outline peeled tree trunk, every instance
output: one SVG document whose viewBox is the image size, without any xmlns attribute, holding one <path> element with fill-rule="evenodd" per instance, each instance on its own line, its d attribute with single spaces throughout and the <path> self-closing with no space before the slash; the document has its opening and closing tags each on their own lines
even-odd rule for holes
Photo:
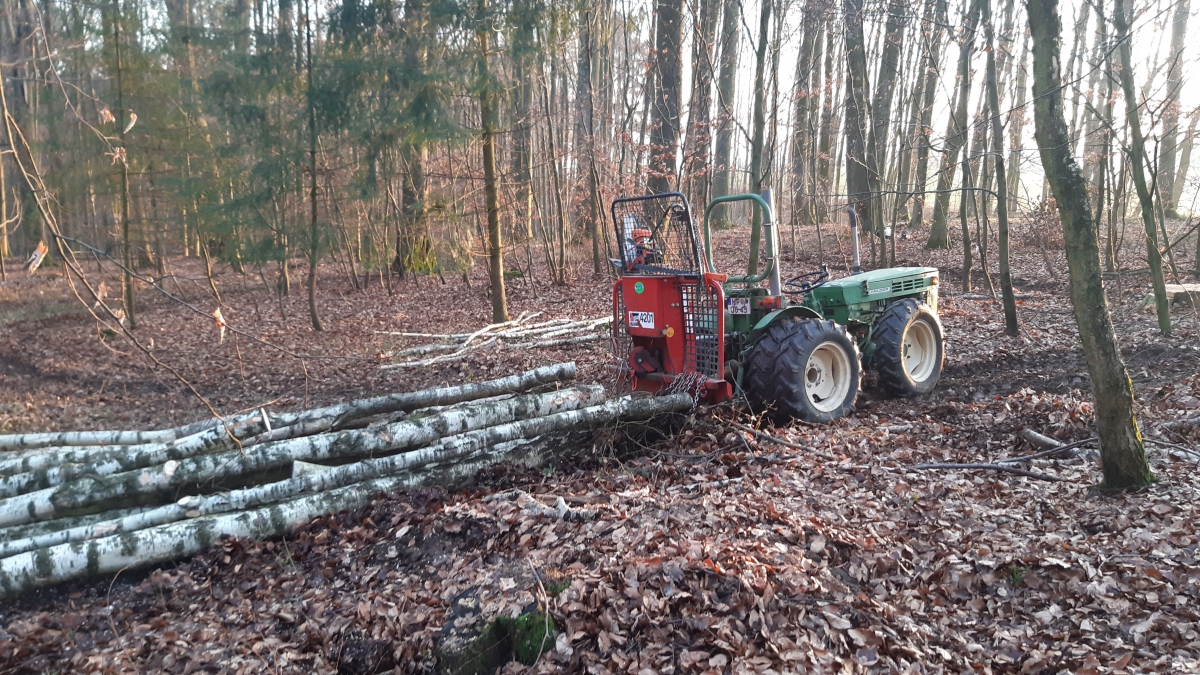
<svg viewBox="0 0 1200 675">
<path fill-rule="evenodd" d="M 201 484 L 218 479 L 242 476 L 286 465 L 295 460 L 316 461 L 331 459 L 369 457 L 422 446 L 443 437 L 528 417 L 538 417 L 586 405 L 604 395 L 599 387 L 525 396 L 445 412 L 422 419 L 401 422 L 360 431 L 350 431 L 262 444 L 245 450 L 212 454 L 139 470 L 78 479 L 62 485 L 0 500 L 0 527 L 56 518 L 74 512 L 94 510 L 101 505 L 153 501 L 161 495 L 188 485 Z"/>
<path fill-rule="evenodd" d="M 0 559 L 0 595 L 10 596 L 38 587 L 79 578 L 164 562 L 196 553 L 220 541 L 221 537 L 262 538 L 286 534 L 316 517 L 364 505 L 377 494 L 414 487 L 425 482 L 422 474 L 407 473 L 365 481 L 241 513 L 200 516 L 192 519 L 94 539 L 86 543 L 74 542 L 28 551 Z M 446 458 L 466 458 L 504 441 L 582 425 L 606 424 L 619 419 L 645 419 L 661 413 L 687 411 L 694 402 L 685 394 L 648 398 L 622 398 L 597 406 L 502 425 L 445 439 L 432 452 Z M 302 481 L 314 486 L 332 479 L 337 468 Z M 451 465 L 442 470 L 465 476 L 469 463 Z M 288 491 L 277 487 L 290 481 L 283 481 L 274 487 L 264 486 L 263 491 L 277 490 L 275 496 Z M 191 511 L 187 500 L 180 507 Z"/>
<path fill-rule="evenodd" d="M 1131 383 L 1117 344 L 1105 295 L 1099 250 L 1085 181 L 1073 155 L 1064 112 L 1061 76 L 1059 70 L 1061 27 L 1056 0 L 1026 0 L 1033 43 L 1035 126 L 1042 164 L 1056 200 L 1062 221 L 1068 266 L 1071 299 L 1092 385 L 1105 486 L 1111 488 L 1133 488 L 1153 482 L 1134 412 L 1134 397 Z"/>
</svg>

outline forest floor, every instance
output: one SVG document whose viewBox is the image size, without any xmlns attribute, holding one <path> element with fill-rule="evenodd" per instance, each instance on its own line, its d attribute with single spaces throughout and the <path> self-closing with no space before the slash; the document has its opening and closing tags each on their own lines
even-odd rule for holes
<svg viewBox="0 0 1200 675">
<path fill-rule="evenodd" d="M 826 426 L 763 427 L 792 448 L 737 430 L 729 423 L 761 424 L 744 411 L 705 408 L 659 439 L 623 429 L 604 430 L 541 470 L 501 467 L 464 490 L 392 494 L 361 510 L 319 519 L 282 541 L 235 542 L 174 565 L 37 592 L 0 603 L 0 672 L 349 673 L 349 651 L 382 645 L 400 672 L 431 672 L 443 627 L 460 616 L 458 599 L 475 596 L 492 613 L 547 605 L 559 631 L 532 672 L 888 672 L 1079 673 L 1200 672 L 1200 481 L 1192 452 L 1200 427 L 1165 428 L 1165 422 L 1200 416 L 1200 322 L 1190 306 L 1173 311 L 1174 333 L 1164 338 L 1141 302 L 1150 287 L 1147 274 L 1133 271 L 1107 279 L 1111 307 L 1135 390 L 1156 484 L 1135 494 L 1104 494 L 1095 449 L 1068 460 L 1035 460 L 1027 468 L 1057 481 L 988 471 L 910 469 L 926 462 L 988 462 L 1033 451 L 1017 434 L 1027 428 L 1066 442 L 1087 439 L 1095 432 L 1089 385 L 1069 304 L 1063 254 L 1031 224 L 1017 230 L 1012 272 L 1020 299 L 1021 337 L 1005 337 L 999 303 L 961 297 L 961 251 L 925 251 L 917 238 L 898 240 L 898 263 L 938 266 L 942 272 L 940 311 L 948 342 L 946 371 L 936 393 L 923 399 L 887 400 L 867 376 L 855 416 Z M 142 288 L 137 336 L 157 359 L 179 371 L 222 414 L 267 405 L 280 410 L 444 383 L 478 380 L 563 360 L 579 361 L 581 381 L 605 381 L 606 349 L 593 346 L 479 352 L 466 359 L 417 369 L 381 369 L 383 351 L 413 344 L 378 331 L 455 332 L 487 325 L 486 270 L 473 270 L 469 289 L 459 277 L 394 280 L 391 296 L 375 280 L 361 293 L 333 263 L 323 270 L 319 303 L 327 331 L 310 330 L 299 264 L 292 294 L 280 302 L 262 279 L 221 274 L 222 311 L 234 333 L 219 342 L 206 282 L 196 265 L 174 261 L 162 284 L 195 305 L 195 312 Z M 168 427 L 203 418 L 208 410 L 183 385 L 119 338 L 104 337 L 55 267 L 0 283 L 0 431 Z M 572 287 L 553 286 L 537 262 L 509 281 L 509 312 L 584 319 L 611 313 L 611 281 L 593 280 L 587 260 L 577 263 Z M 599 518 L 580 522 L 550 519 L 484 496 L 511 488 L 596 511 Z M 844 229 L 827 227 L 826 259 L 840 276 L 848 254 Z M 746 232 L 718 232 L 717 258 L 733 266 Z M 808 247 L 793 262 L 784 230 L 785 273 L 815 269 L 817 253 Z M 1121 260 L 1127 268 L 1145 267 L 1135 245 L 1127 243 Z"/>
</svg>

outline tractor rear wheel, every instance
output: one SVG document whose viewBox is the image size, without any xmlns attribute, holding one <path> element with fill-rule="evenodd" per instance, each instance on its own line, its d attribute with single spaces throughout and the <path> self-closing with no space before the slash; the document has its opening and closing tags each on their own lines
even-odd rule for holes
<svg viewBox="0 0 1200 675">
<path fill-rule="evenodd" d="M 939 381 L 944 362 L 944 341 L 942 327 L 937 316 L 928 305 L 909 298 L 892 304 L 885 311 L 872 332 L 874 347 L 873 364 L 878 372 L 880 385 L 893 396 L 912 397 L 931 393 Z"/>
<path fill-rule="evenodd" d="M 790 417 L 813 423 L 824 423 L 852 414 L 861 381 L 860 357 L 856 345 L 844 328 L 832 321 L 811 319 L 776 322 L 771 326 L 755 346 L 746 365 L 746 390 L 752 404 L 761 409 L 769 409 L 778 418 Z"/>
</svg>

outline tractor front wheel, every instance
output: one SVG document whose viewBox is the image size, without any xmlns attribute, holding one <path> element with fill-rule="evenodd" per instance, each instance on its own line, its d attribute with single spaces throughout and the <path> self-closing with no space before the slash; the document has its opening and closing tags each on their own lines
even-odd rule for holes
<svg viewBox="0 0 1200 675">
<path fill-rule="evenodd" d="M 940 379 L 944 362 L 944 343 L 942 327 L 938 318 L 929 306 L 910 298 L 894 303 L 886 309 L 872 333 L 874 345 L 874 357 L 872 361 L 878 373 L 880 385 L 891 394 L 900 397 L 912 397 L 931 393 Z"/>
<path fill-rule="evenodd" d="M 754 407 L 771 410 L 776 417 L 790 417 L 813 423 L 824 423 L 852 414 L 861 381 L 860 359 L 857 347 L 844 328 L 833 321 L 806 319 L 779 322 L 771 326 L 755 346 L 747 363 L 746 391 Z"/>
</svg>

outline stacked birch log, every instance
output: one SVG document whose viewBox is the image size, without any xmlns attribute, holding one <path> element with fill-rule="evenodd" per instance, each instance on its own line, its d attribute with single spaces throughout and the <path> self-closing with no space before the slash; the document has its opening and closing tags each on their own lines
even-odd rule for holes
<svg viewBox="0 0 1200 675">
<path fill-rule="evenodd" d="M 283 535 L 315 517 L 361 506 L 380 493 L 425 486 L 459 484 L 490 464 L 522 457 L 521 447 L 540 436 L 569 429 L 690 409 L 693 401 L 685 394 L 650 398 L 623 397 L 607 400 L 600 386 L 561 386 L 575 377 L 575 363 L 563 363 L 485 382 L 388 395 L 294 413 L 256 412 L 159 431 L 108 431 L 0 435 L 0 597 L 77 578 L 153 564 L 196 553 L 226 537 L 259 538 Z"/>
<path fill-rule="evenodd" d="M 611 338 L 611 332 L 605 329 L 611 322 L 610 316 L 579 320 L 562 318 L 533 323 L 529 322 L 541 314 L 541 312 L 520 316 L 514 320 L 489 325 L 470 333 L 444 334 L 380 331 L 376 333 L 407 339 L 423 339 L 427 344 L 386 352 L 379 356 L 386 358 L 410 358 L 381 366 L 384 370 L 420 367 L 462 359 L 481 350 L 502 348 L 525 349 L 568 346 L 593 342 Z"/>
</svg>

